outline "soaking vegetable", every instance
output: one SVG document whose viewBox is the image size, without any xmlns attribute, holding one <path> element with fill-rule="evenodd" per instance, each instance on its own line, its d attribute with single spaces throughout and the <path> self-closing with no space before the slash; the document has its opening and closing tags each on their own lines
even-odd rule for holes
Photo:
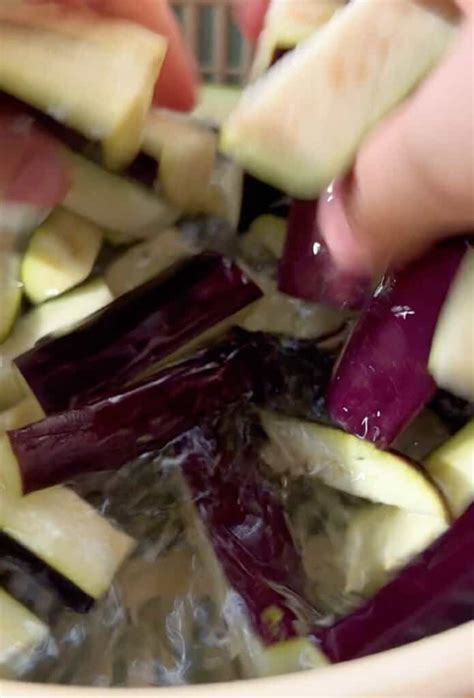
<svg viewBox="0 0 474 698">
<path fill-rule="evenodd" d="M 425 462 L 427 471 L 442 491 L 453 513 L 456 517 L 461 515 L 469 504 L 474 500 L 474 420 L 471 420 L 466 426 L 430 454 Z"/>
<path fill-rule="evenodd" d="M 191 491 L 191 495 L 200 516 L 216 576 L 226 576 L 223 585 L 227 583 L 242 600 L 244 606 L 242 623 L 251 625 L 247 633 L 248 653 L 257 673 L 279 673 L 281 660 L 294 671 L 305 666 L 317 666 L 325 662 L 310 641 L 301 638 L 296 642 L 288 642 L 300 635 L 304 622 L 299 615 L 304 607 L 303 592 L 303 576 L 300 559 L 286 524 L 284 511 L 275 489 L 258 475 L 258 457 L 245 447 L 235 456 L 219 447 L 219 436 L 194 430 L 178 445 L 177 458 Z M 263 646 L 269 646 L 273 654 L 267 655 Z"/>
<path fill-rule="evenodd" d="M 32 303 L 38 304 L 55 297 L 78 285 L 89 277 L 102 244 L 102 231 L 95 225 L 65 210 L 57 209 L 32 235 L 22 261 L 21 276 L 25 293 Z"/>
<path fill-rule="evenodd" d="M 263 426 L 270 440 L 263 453 L 264 460 L 277 472 L 289 472 L 293 474 L 307 474 L 338 490 L 376 502 L 399 507 L 414 513 L 437 517 L 443 521 L 447 518 L 443 502 L 438 492 L 424 473 L 402 456 L 393 453 L 380 451 L 372 444 L 333 428 L 263 412 L 261 416 Z"/>
<path fill-rule="evenodd" d="M 227 317 L 237 312 L 260 296 L 260 291 L 235 264 L 220 256 L 206 252 L 191 259 L 166 278 L 158 277 L 119 298 L 71 332 L 44 342 L 16 360 L 16 365 L 46 413 L 51 414 L 99 398 L 124 385 L 146 369 L 172 354 L 183 345 Z"/>
<path fill-rule="evenodd" d="M 32 656 L 46 640 L 49 634 L 47 626 L 0 588 L 0 678 L 12 678 L 28 665 L 28 661 L 32 659 Z"/>
<path fill-rule="evenodd" d="M 466 511 L 440 539 L 436 541 L 411 564 L 404 568 L 402 572 L 363 606 L 322 633 L 320 637 L 322 649 L 332 661 L 345 661 L 390 649 L 442 631 L 453 626 L 473 619 L 472 591 L 474 587 L 474 560 L 472 554 L 474 542 L 474 505 L 470 505 Z"/>
<path fill-rule="evenodd" d="M 162 371 L 138 384 L 105 396 L 97 402 L 54 415 L 40 422 L 0 437 L 1 478 L 5 487 L 26 493 L 63 482 L 80 473 L 104 470 L 115 470 L 141 454 L 160 448 L 193 426 L 195 422 L 253 394 L 253 365 L 246 365 L 246 357 L 251 349 L 248 344 L 230 342 L 205 351 L 178 365 Z"/>
<path fill-rule="evenodd" d="M 293 200 L 288 221 L 288 230 L 283 257 L 279 269 L 279 287 L 281 291 L 297 298 L 318 303 L 324 303 L 337 308 L 361 309 L 370 297 L 372 288 L 371 279 L 345 272 L 336 267 L 319 229 L 317 218 L 318 201 L 303 201 Z"/>
<path fill-rule="evenodd" d="M 328 393 L 328 408 L 331 418 L 349 432 L 373 442 L 382 448 L 387 447 L 421 410 L 434 395 L 436 386 L 428 370 L 428 362 L 432 343 L 439 317 L 451 286 L 455 281 L 467 248 L 462 239 L 441 245 L 429 252 L 421 259 L 388 280 L 385 286 L 377 292 L 359 319 L 339 360 Z"/>
</svg>

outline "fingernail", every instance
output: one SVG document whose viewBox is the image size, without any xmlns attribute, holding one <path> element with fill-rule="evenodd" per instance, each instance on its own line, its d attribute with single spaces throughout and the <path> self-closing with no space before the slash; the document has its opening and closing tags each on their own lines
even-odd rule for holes
<svg viewBox="0 0 474 698">
<path fill-rule="evenodd" d="M 369 277 L 371 276 L 367 256 L 358 241 L 356 234 L 349 221 L 346 208 L 348 195 L 351 185 L 351 177 L 332 183 L 320 198 L 318 212 L 318 226 L 327 245 L 332 258 L 338 268 Z"/>
</svg>

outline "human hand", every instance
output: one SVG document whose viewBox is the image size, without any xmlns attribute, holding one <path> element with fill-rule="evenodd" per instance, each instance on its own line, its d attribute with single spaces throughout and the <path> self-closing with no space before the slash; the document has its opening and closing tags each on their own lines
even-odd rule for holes
<svg viewBox="0 0 474 698">
<path fill-rule="evenodd" d="M 466 231 L 474 225 L 474 113 L 473 74 L 474 62 L 472 40 L 474 32 L 474 0 L 456 0 L 465 15 L 464 27 L 454 49 L 414 95 L 372 133 L 360 149 L 351 176 L 321 199 L 319 215 L 320 226 L 335 262 L 343 269 L 361 274 L 380 272 L 392 266 L 398 266 L 416 256 L 440 238 Z M 246 36 L 255 40 L 261 29 L 269 0 L 236 0 L 236 17 Z"/>
<path fill-rule="evenodd" d="M 348 271 L 373 273 L 399 266 L 420 254 L 437 240 L 472 229 L 474 222 L 474 148 L 473 39 L 474 29 L 472 0 L 457 0 L 465 15 L 464 26 L 452 51 L 415 94 L 373 132 L 360 149 L 351 176 L 321 201 L 319 212 L 320 226 L 334 260 L 339 267 Z"/>
</svg>

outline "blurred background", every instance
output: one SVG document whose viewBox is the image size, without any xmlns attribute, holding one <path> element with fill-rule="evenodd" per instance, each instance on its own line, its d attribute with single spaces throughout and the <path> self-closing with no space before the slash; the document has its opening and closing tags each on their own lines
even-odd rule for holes
<svg viewBox="0 0 474 698">
<path fill-rule="evenodd" d="M 171 0 L 171 4 L 182 25 L 187 42 L 191 49 L 198 58 L 200 64 L 203 81 L 232 84 L 242 84 L 248 72 L 252 58 L 252 47 L 241 36 L 232 18 L 231 0 L 215 0 L 211 2 L 207 0 Z"/>
</svg>

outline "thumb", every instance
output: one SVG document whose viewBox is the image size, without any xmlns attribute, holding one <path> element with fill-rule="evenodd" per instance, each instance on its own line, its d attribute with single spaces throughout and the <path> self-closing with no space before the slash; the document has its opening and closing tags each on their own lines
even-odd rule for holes
<svg viewBox="0 0 474 698">
<path fill-rule="evenodd" d="M 453 49 L 445 60 L 406 103 L 375 130 L 360 150 L 351 176 L 321 200 L 319 215 L 320 226 L 335 262 L 343 269 L 365 273 L 380 272 L 414 258 L 438 239 L 464 232 L 474 224 L 474 167 L 473 22 L 471 18 L 465 22 Z"/>
</svg>

